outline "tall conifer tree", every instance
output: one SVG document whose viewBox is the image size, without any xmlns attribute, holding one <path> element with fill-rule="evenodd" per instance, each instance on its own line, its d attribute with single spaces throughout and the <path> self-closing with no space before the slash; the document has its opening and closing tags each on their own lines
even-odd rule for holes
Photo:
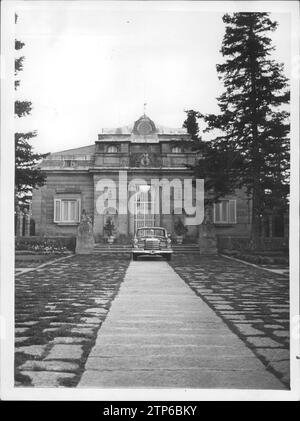
<svg viewBox="0 0 300 421">
<path fill-rule="evenodd" d="M 217 71 L 225 89 L 223 94 L 217 99 L 221 113 L 217 115 L 201 115 L 207 124 L 206 132 L 217 129 L 217 136 L 206 145 L 207 158 L 206 163 L 201 162 L 196 169 L 197 174 L 210 178 L 210 185 L 221 195 L 245 185 L 252 200 L 252 244 L 257 245 L 261 215 L 266 209 L 283 208 L 287 205 L 289 166 L 289 115 L 283 106 L 289 102 L 288 80 L 283 73 L 283 65 L 271 58 L 271 53 L 274 49 L 267 34 L 276 29 L 277 23 L 271 20 L 268 13 L 235 13 L 231 15 L 227 14 L 223 17 L 226 28 L 221 51 L 225 59 L 224 63 L 217 65 Z"/>
<path fill-rule="evenodd" d="M 24 133 L 15 132 L 15 186 L 16 204 L 27 204 L 32 188 L 43 185 L 46 177 L 36 165 L 45 155 L 36 153 L 33 152 L 33 148 L 28 141 L 38 134 L 34 131 L 30 132 Z M 28 101 L 15 100 L 15 116 L 19 118 L 29 115 L 32 109 L 32 103 Z M 23 66 L 24 56 L 15 57 L 15 75 L 17 76 L 19 72 L 23 70 Z M 25 44 L 19 40 L 15 40 L 15 50 L 17 51 L 23 48 Z M 19 88 L 20 81 L 15 79 L 15 89 Z M 15 23 L 17 23 L 17 14 L 15 17 Z"/>
</svg>

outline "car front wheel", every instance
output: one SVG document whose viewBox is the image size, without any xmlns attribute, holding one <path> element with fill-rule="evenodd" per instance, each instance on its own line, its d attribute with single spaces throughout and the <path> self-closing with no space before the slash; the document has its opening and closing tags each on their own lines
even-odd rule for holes
<svg viewBox="0 0 300 421">
<path fill-rule="evenodd" d="M 171 259 L 172 255 L 170 254 L 166 254 L 168 255 L 165 255 L 167 261 L 171 261 Z"/>
<path fill-rule="evenodd" d="M 136 261 L 138 256 L 135 254 L 133 254 L 132 257 L 133 261 Z"/>
</svg>

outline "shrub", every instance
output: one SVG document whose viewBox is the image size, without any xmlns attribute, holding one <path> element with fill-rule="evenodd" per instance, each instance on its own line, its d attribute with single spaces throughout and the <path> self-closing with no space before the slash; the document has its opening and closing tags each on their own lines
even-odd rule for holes
<svg viewBox="0 0 300 421">
<path fill-rule="evenodd" d="M 185 234 L 188 230 L 189 229 L 185 226 L 180 218 L 179 218 L 175 221 L 174 226 L 174 228 L 176 235 L 181 236 Z"/>
<path fill-rule="evenodd" d="M 218 243 L 218 247 L 219 251 L 225 250 L 236 250 L 243 253 L 249 251 L 252 253 L 257 253 L 269 251 L 273 251 L 288 252 L 288 244 L 286 239 L 282 238 L 270 237 L 272 238 L 261 237 L 259 241 L 259 246 L 257 250 L 253 250 L 253 246 L 249 237 L 222 236 L 217 236 Z"/>
<path fill-rule="evenodd" d="M 76 237 L 17 237 L 15 240 L 15 250 L 31 251 L 46 254 L 66 252 L 67 250 L 74 252 L 76 244 Z"/>
</svg>

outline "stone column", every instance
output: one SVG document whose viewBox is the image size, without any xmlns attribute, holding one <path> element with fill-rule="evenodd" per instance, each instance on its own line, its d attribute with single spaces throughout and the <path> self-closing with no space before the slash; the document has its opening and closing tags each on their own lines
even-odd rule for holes
<svg viewBox="0 0 300 421">
<path fill-rule="evenodd" d="M 289 214 L 288 212 L 283 214 L 285 215 L 283 216 L 284 220 L 284 237 L 288 239 L 289 237 Z"/>
<path fill-rule="evenodd" d="M 102 178 L 97 175 L 94 175 L 94 213 L 93 228 L 96 241 L 99 241 L 103 236 L 103 232 L 104 220 L 103 211 L 102 213 L 98 213 L 97 205 L 97 201 L 101 193 L 102 195 L 104 190 L 100 191 L 96 189 L 98 181 Z"/>
<path fill-rule="evenodd" d="M 15 206 L 14 221 L 15 225 L 15 236 L 18 236 L 19 230 L 19 221 L 18 214 L 20 210 L 19 206 L 17 206 L 19 205 Z"/>
<path fill-rule="evenodd" d="M 22 236 L 23 234 L 23 213 L 18 205 L 16 208 L 16 236 Z"/>
<path fill-rule="evenodd" d="M 264 234 L 266 234 L 265 229 L 265 217 L 263 214 L 260 220 L 261 222 L 260 221 L 261 227 L 261 236 L 263 239 L 266 235 Z"/>
<path fill-rule="evenodd" d="M 30 215 L 27 209 L 25 207 L 24 212 L 24 218 L 25 230 L 24 235 L 27 237 L 31 236 L 30 235 Z"/>
<path fill-rule="evenodd" d="M 272 214 L 269 214 L 269 237 L 272 238 L 273 236 L 273 218 Z"/>
<path fill-rule="evenodd" d="M 200 255 L 207 255 L 212 256 L 218 254 L 217 247 L 217 240 L 215 232 L 215 228 L 213 223 L 212 214 L 212 206 L 206 206 L 205 212 L 204 219 L 202 223 L 199 227 L 199 249 Z"/>
<path fill-rule="evenodd" d="M 124 179 L 124 175 L 120 175 L 119 181 L 118 192 L 117 203 L 118 213 L 114 221 L 115 222 L 117 222 L 116 228 L 118 228 L 118 234 L 121 235 L 128 237 L 129 231 L 128 207 L 128 203 L 127 180 L 127 174 L 125 178 Z"/>
</svg>

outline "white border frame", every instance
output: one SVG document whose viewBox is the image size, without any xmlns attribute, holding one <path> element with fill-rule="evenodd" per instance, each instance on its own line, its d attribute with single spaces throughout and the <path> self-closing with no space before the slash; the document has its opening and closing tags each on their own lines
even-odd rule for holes
<svg viewBox="0 0 300 421">
<path fill-rule="evenodd" d="M 68 2 L 64 1 L 1 1 L 1 38 L 2 42 L 1 115 L 1 196 L 1 305 L 1 399 L 6 400 L 98 400 L 102 401 L 131 400 L 167 400 L 171 401 L 236 400 L 299 400 L 299 360 L 295 360 L 299 350 L 299 213 L 299 71 L 299 4 L 295 1 L 250 1 L 229 1 L 225 2 L 213 1 L 206 2 L 202 1 L 128 1 L 81 1 Z M 47 5 L 60 9 L 67 9 L 71 10 L 92 7 L 105 10 L 118 10 L 125 7 L 129 10 L 160 10 L 228 12 L 247 11 L 261 11 L 291 13 L 291 58 L 297 68 L 291 75 L 291 181 L 290 230 L 290 270 L 291 340 L 291 391 L 217 389 L 145 389 L 118 389 L 36 388 L 14 388 L 13 370 L 14 356 L 14 225 L 13 215 L 14 203 L 13 199 L 14 185 L 14 41 L 14 14 L 15 8 L 28 10 L 43 7 Z"/>
</svg>

